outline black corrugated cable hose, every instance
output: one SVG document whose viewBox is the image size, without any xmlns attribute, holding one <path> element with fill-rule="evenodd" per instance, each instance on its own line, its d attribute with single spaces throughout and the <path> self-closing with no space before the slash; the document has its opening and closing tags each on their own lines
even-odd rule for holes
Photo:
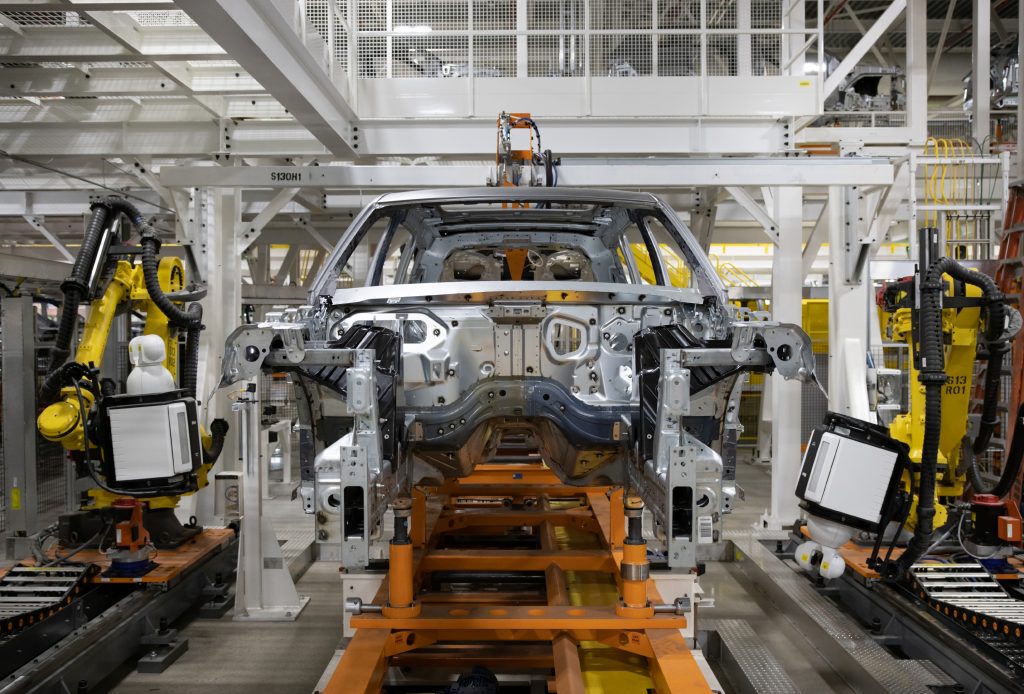
<svg viewBox="0 0 1024 694">
<path fill-rule="evenodd" d="M 162 290 L 159 283 L 157 254 L 160 248 L 160 241 L 155 230 L 145 219 L 137 207 L 123 198 L 109 197 L 90 206 L 93 212 L 71 274 L 62 287 L 65 296 L 58 333 L 51 359 L 47 378 L 40 390 L 40 404 L 47 405 L 52 403 L 59 393 L 62 378 L 60 368 L 70 353 L 70 344 L 80 303 L 88 293 L 87 282 L 96 260 L 95 255 L 108 225 L 121 213 L 125 214 L 141 235 L 143 273 L 147 290 L 154 304 L 165 314 L 172 325 L 186 331 L 185 351 L 181 379 L 182 386 L 191 397 L 195 398 L 198 369 L 199 337 L 202 326 L 202 305 L 193 302 L 185 311 L 178 307 Z M 204 451 L 204 461 L 213 463 L 222 450 L 228 426 L 224 420 L 215 420 L 211 426 L 212 443 L 209 451 Z"/>
<path fill-rule="evenodd" d="M 203 450 L 203 462 L 211 465 L 216 462 L 220 455 L 226 438 L 226 434 L 229 428 L 228 424 L 225 419 L 218 418 L 213 420 L 210 430 L 211 438 L 211 447 Z"/>
<path fill-rule="evenodd" d="M 192 398 L 196 397 L 196 387 L 198 372 L 199 334 L 202 328 L 202 306 L 198 303 L 192 303 L 184 310 L 178 307 L 161 289 L 158 274 L 158 254 L 161 242 L 155 230 L 132 203 L 120 198 L 109 198 L 107 202 L 114 210 L 125 213 L 140 233 L 141 237 L 143 273 L 146 287 L 151 300 L 168 318 L 171 325 L 186 331 L 185 352 L 182 368 L 181 385 Z"/>
<path fill-rule="evenodd" d="M 62 383 L 61 368 L 70 355 L 70 348 L 81 302 L 87 298 L 89 277 L 96 260 L 96 254 L 103 236 L 107 231 L 107 222 L 114 219 L 110 214 L 111 208 L 106 201 L 94 202 L 90 207 L 92 214 L 89 221 L 78 253 L 73 264 L 71 273 L 61 286 L 64 299 L 62 304 L 57 333 L 50 355 L 46 377 L 38 392 L 39 404 L 45 406 L 53 403 L 58 397 Z"/>
<path fill-rule="evenodd" d="M 935 261 L 923 276 L 920 286 L 920 363 L 919 380 L 925 388 L 925 417 L 920 476 L 918 490 L 917 521 L 914 534 L 899 561 L 898 574 L 905 574 L 930 546 L 933 530 L 938 447 L 941 434 L 942 390 L 947 380 L 944 363 L 944 343 L 942 329 L 943 275 L 948 274 L 955 279 L 982 289 L 985 301 L 986 321 L 985 339 L 989 348 L 989 373 L 995 373 L 995 387 L 991 388 L 987 379 L 981 426 L 972 448 L 984 450 L 988 446 L 996 420 L 995 412 L 998 401 L 998 377 L 1006 349 L 1002 337 L 1005 327 L 1005 297 L 992 279 L 981 273 L 969 270 L 951 258 L 944 257 Z"/>
<path fill-rule="evenodd" d="M 164 293 L 159 284 L 157 255 L 161 244 L 156 232 L 132 203 L 120 198 L 110 198 L 113 208 L 126 214 L 141 234 L 142 258 L 143 273 L 148 294 L 153 302 L 168 318 L 171 324 L 186 331 L 185 348 L 185 358 L 183 359 L 181 381 L 182 386 L 191 397 L 196 398 L 200 335 L 202 328 L 202 306 L 198 302 L 190 304 L 186 310 L 182 310 Z M 204 462 L 211 463 L 216 461 L 222 450 L 228 428 L 228 423 L 221 418 L 211 423 L 211 449 L 203 451 Z"/>
</svg>

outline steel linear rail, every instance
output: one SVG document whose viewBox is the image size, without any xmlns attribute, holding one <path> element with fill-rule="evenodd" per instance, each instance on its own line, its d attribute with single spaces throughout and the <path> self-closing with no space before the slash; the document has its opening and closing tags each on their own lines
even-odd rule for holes
<svg viewBox="0 0 1024 694">
<path fill-rule="evenodd" d="M 0 682 L 0 690 L 5 694 L 37 693 L 60 694 L 76 690 L 83 680 L 90 688 L 100 682 L 137 652 L 144 636 L 164 617 L 170 624 L 201 599 L 214 574 L 231 574 L 236 562 L 237 537 L 223 549 L 189 571 L 165 590 L 135 590 L 93 619 L 76 627 L 69 635 Z M 96 590 L 121 589 L 113 586 L 99 586 Z"/>
</svg>

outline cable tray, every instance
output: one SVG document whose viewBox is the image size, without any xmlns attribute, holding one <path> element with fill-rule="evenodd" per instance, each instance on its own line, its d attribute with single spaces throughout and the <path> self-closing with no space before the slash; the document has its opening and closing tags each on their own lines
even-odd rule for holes
<svg viewBox="0 0 1024 694">
<path fill-rule="evenodd" d="M 1024 643 L 1024 602 L 1013 597 L 994 578 L 982 564 L 974 562 L 952 564 L 916 564 L 910 567 L 917 595 L 937 611 L 971 629 L 1012 642 Z"/>
<path fill-rule="evenodd" d="M 14 566 L 0 578 L 0 635 L 9 636 L 50 616 L 64 606 L 71 603 L 80 592 L 85 579 L 97 570 L 92 565 L 72 565 L 40 567 L 19 564 Z"/>
</svg>

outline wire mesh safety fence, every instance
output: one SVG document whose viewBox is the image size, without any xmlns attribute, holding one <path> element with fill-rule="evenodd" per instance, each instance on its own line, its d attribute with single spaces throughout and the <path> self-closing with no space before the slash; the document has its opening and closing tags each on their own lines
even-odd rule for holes
<svg viewBox="0 0 1024 694">
<path fill-rule="evenodd" d="M 628 3 L 599 0 L 536 0 L 497 2 L 490 0 L 298 0 L 306 19 L 326 43 L 326 52 L 334 58 L 332 67 L 347 71 L 352 64 L 360 79 L 525 77 L 756 76 L 785 74 L 791 64 L 804 64 L 800 57 L 821 35 L 821 26 L 789 27 L 783 0 L 753 0 L 741 4 L 731 0 L 632 0 Z"/>
<path fill-rule="evenodd" d="M 45 440 L 34 427 L 31 434 L 35 442 L 36 470 L 36 498 L 38 519 L 38 527 L 44 527 L 56 521 L 59 514 L 67 510 L 67 491 L 70 477 L 72 473 L 65 449 L 60 443 Z M 56 306 L 44 305 L 42 314 L 37 322 L 35 345 L 35 380 L 37 392 L 45 377 L 50 355 L 52 340 L 55 334 Z"/>
<path fill-rule="evenodd" d="M 13 494 L 8 493 L 8 482 L 19 487 L 18 498 L 24 501 L 25 495 L 33 494 L 36 513 L 34 527 L 44 527 L 56 521 L 58 515 L 67 509 L 67 493 L 70 471 L 65 450 L 60 444 L 46 440 L 39 434 L 34 425 L 36 410 L 32 403 L 13 403 L 0 400 L 0 422 L 5 415 L 30 420 L 33 426 L 24 433 L 26 446 L 34 448 L 36 484 L 34 489 L 25 489 L 22 483 L 12 478 L 8 480 L 9 470 L 15 463 L 8 460 L 6 454 L 11 448 L 3 437 L 3 427 L 0 428 L 0 536 L 12 530 L 8 517 L 8 504 L 13 503 Z M 53 335 L 55 309 L 51 305 L 38 305 L 34 326 L 21 326 L 34 332 L 32 361 L 35 367 L 35 384 L 37 389 L 42 383 L 49 358 L 50 345 Z M 0 351 L 2 351 L 4 326 L 0 323 Z M 5 377 L 0 360 L 0 383 Z M 31 408 L 31 412 L 26 413 L 24 408 Z"/>
</svg>

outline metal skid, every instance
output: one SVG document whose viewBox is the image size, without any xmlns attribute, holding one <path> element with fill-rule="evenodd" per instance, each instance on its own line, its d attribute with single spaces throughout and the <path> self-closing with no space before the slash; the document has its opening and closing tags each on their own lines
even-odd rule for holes
<svg viewBox="0 0 1024 694">
<path fill-rule="evenodd" d="M 353 597 L 345 602 L 355 634 L 323 692 L 379 691 L 386 682 L 390 666 L 467 671 L 474 662 L 485 662 L 493 671 L 544 678 L 551 670 L 558 691 L 584 692 L 577 643 L 591 641 L 646 658 L 658 692 L 711 691 L 680 629 L 684 629 L 695 612 L 692 601 L 683 599 L 665 605 L 647 571 L 645 551 L 641 549 L 642 564 L 629 564 L 622 490 L 608 487 L 564 487 L 554 473 L 534 464 L 496 464 L 479 467 L 472 476 L 414 493 L 409 534 L 412 543 L 411 562 L 398 564 L 392 555 L 391 570 L 370 604 Z M 624 599 L 638 586 L 645 604 L 571 604 L 566 574 L 571 572 L 595 572 L 611 578 Z M 556 538 L 568 531 L 590 538 L 589 549 L 565 549 Z M 409 582 L 414 588 L 410 605 L 396 605 L 396 586 Z M 510 584 L 542 575 L 539 590 L 532 594 Z M 520 656 L 513 658 L 484 643 L 515 642 Z M 448 581 L 460 583 L 464 590 L 451 591 Z M 513 538 L 523 546 L 509 548 Z"/>
</svg>

